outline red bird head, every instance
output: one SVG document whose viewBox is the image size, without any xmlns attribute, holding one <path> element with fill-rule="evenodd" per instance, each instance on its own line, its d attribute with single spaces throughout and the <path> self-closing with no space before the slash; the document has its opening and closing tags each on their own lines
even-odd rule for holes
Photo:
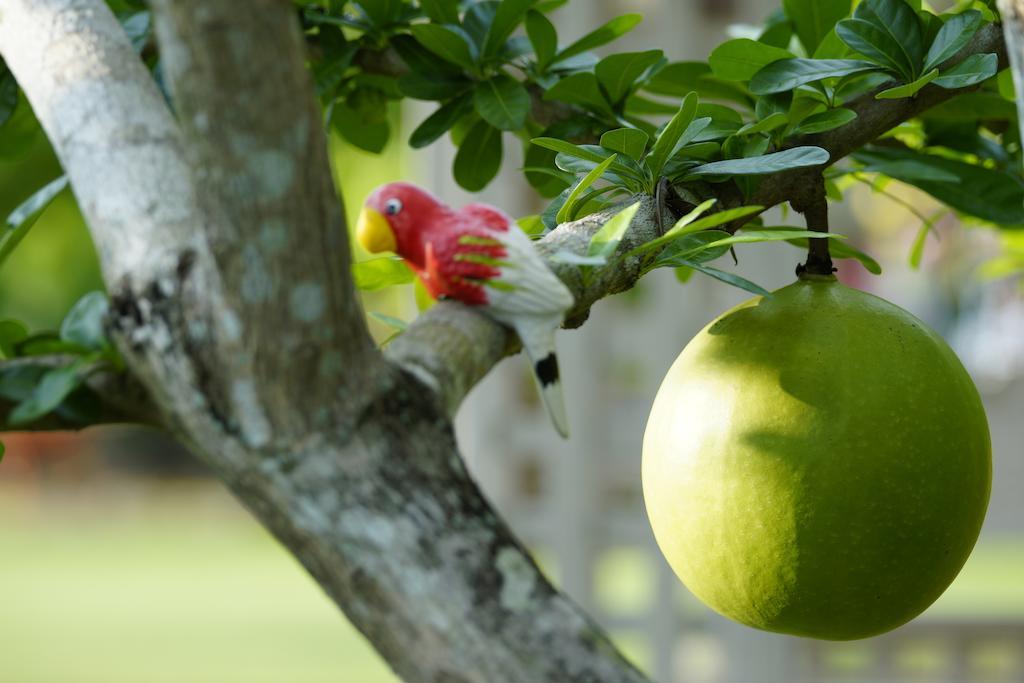
<svg viewBox="0 0 1024 683">
<path fill-rule="evenodd" d="M 422 263 L 424 243 L 422 234 L 428 226 L 438 224 L 437 220 L 451 211 L 442 202 L 430 193 L 410 183 L 394 182 L 378 187 L 366 200 L 358 221 L 356 235 L 361 245 L 371 253 L 391 251 L 414 263 Z"/>
</svg>

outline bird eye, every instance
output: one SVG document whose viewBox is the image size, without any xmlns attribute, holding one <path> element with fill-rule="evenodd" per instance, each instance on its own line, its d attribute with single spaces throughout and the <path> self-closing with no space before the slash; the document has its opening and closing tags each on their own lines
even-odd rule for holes
<svg viewBox="0 0 1024 683">
<path fill-rule="evenodd" d="M 387 201 L 385 207 L 386 213 L 389 215 L 396 215 L 401 211 L 402 207 L 402 202 L 396 198 L 392 198 Z"/>
</svg>

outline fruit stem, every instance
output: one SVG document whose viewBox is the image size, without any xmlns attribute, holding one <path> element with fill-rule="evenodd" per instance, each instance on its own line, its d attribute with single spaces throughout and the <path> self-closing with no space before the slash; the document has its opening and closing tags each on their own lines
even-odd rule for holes
<svg viewBox="0 0 1024 683">
<path fill-rule="evenodd" d="M 802 196 L 790 202 L 794 209 L 804 215 L 808 230 L 829 233 L 829 219 L 824 177 L 819 174 L 814 181 L 808 186 Z M 797 275 L 822 275 L 831 276 L 835 271 L 829 249 L 829 239 L 815 238 L 809 239 L 808 258 L 806 262 L 797 266 Z"/>
</svg>

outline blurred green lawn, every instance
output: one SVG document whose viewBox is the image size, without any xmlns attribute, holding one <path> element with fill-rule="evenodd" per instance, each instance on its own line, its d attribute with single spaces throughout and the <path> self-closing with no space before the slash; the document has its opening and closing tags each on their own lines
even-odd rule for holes
<svg viewBox="0 0 1024 683">
<path fill-rule="evenodd" d="M 304 572 L 235 502 L 211 482 L 114 485 L 86 483 L 76 486 L 4 482 L 0 476 L 0 680 L 5 683 L 294 682 L 384 683 L 396 681 L 373 651 Z M 958 581 L 924 617 L 1024 618 L 1024 543 L 997 539 L 981 544 Z M 646 561 L 632 552 L 617 552 L 596 574 L 600 603 L 635 610 L 653 598 Z"/>
<path fill-rule="evenodd" d="M 0 680 L 6 683 L 293 682 L 383 683 L 397 680 L 301 568 L 227 496 L 204 484 L 141 490 L 69 494 L 66 488 L 34 498 L 9 486 L 0 487 Z"/>
</svg>

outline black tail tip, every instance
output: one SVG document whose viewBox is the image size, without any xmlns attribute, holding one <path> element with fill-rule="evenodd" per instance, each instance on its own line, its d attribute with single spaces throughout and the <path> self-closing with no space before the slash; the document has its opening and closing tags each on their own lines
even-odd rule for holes
<svg viewBox="0 0 1024 683">
<path fill-rule="evenodd" d="M 537 377 L 540 382 L 542 387 L 546 387 L 559 381 L 559 370 L 557 358 L 554 352 L 551 352 L 543 359 L 535 363 L 534 369 Z"/>
</svg>

